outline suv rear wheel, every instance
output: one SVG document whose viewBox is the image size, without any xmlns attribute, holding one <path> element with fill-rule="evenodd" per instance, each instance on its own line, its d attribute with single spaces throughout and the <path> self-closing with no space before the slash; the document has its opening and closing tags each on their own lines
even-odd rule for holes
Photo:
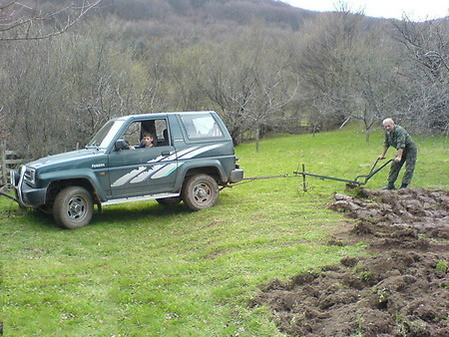
<svg viewBox="0 0 449 337">
<path fill-rule="evenodd" d="M 183 200 L 190 209 L 195 211 L 204 209 L 213 206 L 216 202 L 218 198 L 219 191 L 218 190 L 218 185 L 215 179 L 209 175 L 205 174 L 198 174 L 187 178 L 182 190 L 182 196 Z"/>
<path fill-rule="evenodd" d="M 77 186 L 65 187 L 60 191 L 55 200 L 53 208 L 53 215 L 57 224 L 68 229 L 73 229 L 85 226 L 89 223 L 93 215 L 93 201 L 91 195 L 85 188 Z"/>
</svg>

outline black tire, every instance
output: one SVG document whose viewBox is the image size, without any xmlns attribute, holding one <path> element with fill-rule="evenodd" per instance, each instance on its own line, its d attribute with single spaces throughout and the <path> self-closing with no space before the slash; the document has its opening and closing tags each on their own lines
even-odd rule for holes
<svg viewBox="0 0 449 337">
<path fill-rule="evenodd" d="M 89 223 L 93 215 L 93 201 L 91 195 L 85 188 L 77 186 L 73 186 L 71 187 L 67 187 L 60 191 L 55 200 L 53 208 L 53 215 L 56 222 L 59 226 L 70 229 L 73 229 L 85 226 Z"/>
<path fill-rule="evenodd" d="M 181 198 L 179 197 L 172 197 L 168 198 L 160 198 L 155 200 L 160 204 L 164 206 L 169 206 L 178 204 L 181 202 Z"/>
<path fill-rule="evenodd" d="M 184 184 L 182 191 L 182 196 L 183 200 L 190 209 L 195 211 L 200 210 L 211 207 L 216 204 L 219 194 L 218 185 L 215 179 L 210 176 L 206 174 L 198 174 L 192 176 L 188 178 Z"/>
</svg>

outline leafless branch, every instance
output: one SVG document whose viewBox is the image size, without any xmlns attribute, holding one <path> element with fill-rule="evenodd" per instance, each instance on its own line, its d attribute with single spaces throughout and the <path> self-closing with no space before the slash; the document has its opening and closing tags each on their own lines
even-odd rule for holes
<svg viewBox="0 0 449 337">
<path fill-rule="evenodd" d="M 0 7 L 0 41 L 12 41 L 39 40 L 51 38 L 62 34 L 78 22 L 91 10 L 99 4 L 102 0 L 85 0 L 79 5 L 70 4 L 61 8 L 48 12 L 20 3 L 16 0 L 13 0 L 8 3 Z M 54 27 L 52 32 L 48 33 L 35 33 L 35 28 L 38 23 L 49 22 L 56 19 L 60 14 L 65 14 L 66 18 L 60 27 Z"/>
</svg>

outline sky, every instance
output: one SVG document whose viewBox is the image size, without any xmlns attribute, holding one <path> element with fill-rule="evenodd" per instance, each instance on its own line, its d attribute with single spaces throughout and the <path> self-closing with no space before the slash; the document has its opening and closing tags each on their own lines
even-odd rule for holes
<svg viewBox="0 0 449 337">
<path fill-rule="evenodd" d="M 352 12 L 359 12 L 361 9 L 365 15 L 374 17 L 391 18 L 401 19 L 404 12 L 412 21 L 422 21 L 430 19 L 434 19 L 444 17 L 449 15 L 449 0 L 349 0 L 345 1 L 337 0 L 282 0 L 293 6 L 314 11 L 332 11 L 340 7 L 338 3 L 345 3 Z"/>
</svg>

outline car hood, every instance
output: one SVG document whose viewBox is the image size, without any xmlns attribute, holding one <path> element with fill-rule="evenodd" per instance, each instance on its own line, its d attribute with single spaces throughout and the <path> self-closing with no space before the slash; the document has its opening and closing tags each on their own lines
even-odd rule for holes
<svg viewBox="0 0 449 337">
<path fill-rule="evenodd" d="M 59 154 L 45 157 L 32 162 L 25 164 L 29 167 L 35 168 L 35 169 L 43 167 L 47 167 L 60 164 L 63 164 L 75 161 L 79 161 L 95 157 L 101 154 L 104 154 L 104 150 L 90 149 L 85 149 L 81 150 L 78 150 Z"/>
</svg>

